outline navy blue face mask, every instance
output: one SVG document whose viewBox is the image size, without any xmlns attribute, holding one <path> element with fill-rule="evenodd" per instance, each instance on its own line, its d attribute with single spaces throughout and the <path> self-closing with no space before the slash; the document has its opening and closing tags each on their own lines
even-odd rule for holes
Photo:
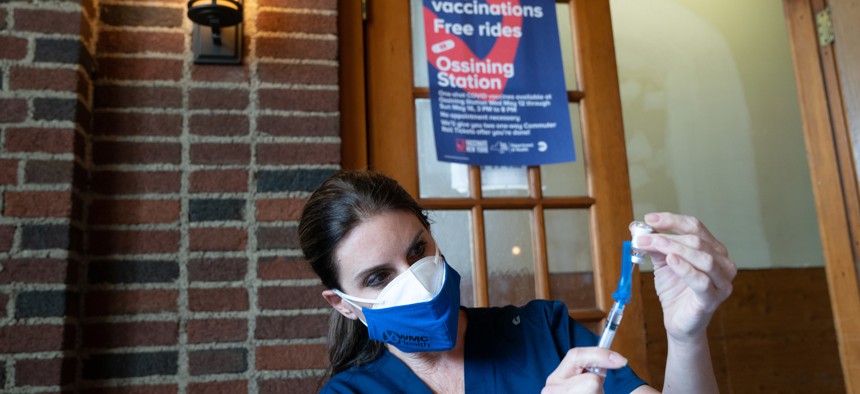
<svg viewBox="0 0 860 394">
<path fill-rule="evenodd" d="M 437 248 L 437 255 L 426 257 L 413 264 L 410 269 L 397 277 L 386 286 L 376 299 L 365 299 L 349 296 L 336 289 L 331 290 L 354 306 L 361 309 L 365 317 L 370 339 L 390 344 L 407 353 L 452 350 L 456 344 L 460 302 L 460 275 L 439 256 Z M 373 304 L 372 308 L 359 307 L 354 302 Z"/>
</svg>

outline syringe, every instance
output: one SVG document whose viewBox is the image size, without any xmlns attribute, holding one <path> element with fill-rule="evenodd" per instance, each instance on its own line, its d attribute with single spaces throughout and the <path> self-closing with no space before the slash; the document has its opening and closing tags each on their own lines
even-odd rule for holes
<svg viewBox="0 0 860 394">
<path fill-rule="evenodd" d="M 645 234 L 653 233 L 654 229 L 642 222 L 634 221 L 629 226 L 633 242 L 623 242 L 622 272 L 619 280 L 617 288 L 612 296 L 615 301 L 607 317 L 607 321 L 598 343 L 598 347 L 605 349 L 610 348 L 618 327 L 622 318 L 624 309 L 630 298 L 631 294 L 631 285 L 634 266 L 640 264 L 646 253 L 638 248 L 638 237 Z M 604 368 L 596 367 L 588 367 L 587 370 L 602 377 L 606 377 L 606 372 Z"/>
</svg>

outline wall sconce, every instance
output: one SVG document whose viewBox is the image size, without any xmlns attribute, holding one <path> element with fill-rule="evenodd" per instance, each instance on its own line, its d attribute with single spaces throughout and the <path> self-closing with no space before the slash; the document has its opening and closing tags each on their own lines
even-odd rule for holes
<svg viewBox="0 0 860 394">
<path fill-rule="evenodd" d="M 192 37 L 192 45 L 195 64 L 242 64 L 242 43 L 243 39 L 242 30 L 243 8 L 239 0 L 190 0 L 187 4 L 187 17 L 194 22 Z"/>
</svg>

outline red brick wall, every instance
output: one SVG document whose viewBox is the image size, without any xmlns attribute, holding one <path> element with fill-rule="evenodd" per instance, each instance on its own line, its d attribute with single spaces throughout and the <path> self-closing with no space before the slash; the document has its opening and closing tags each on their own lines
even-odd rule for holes
<svg viewBox="0 0 860 394">
<path fill-rule="evenodd" d="M 0 194 L 2 198 L 0 242 L 0 392 L 52 391 L 67 388 L 116 392 L 314 392 L 325 362 L 324 341 L 328 315 L 319 283 L 301 260 L 296 235 L 297 219 L 305 198 L 320 181 L 339 168 L 340 146 L 338 116 L 336 0 L 246 0 L 244 63 L 237 66 L 200 66 L 192 64 L 190 30 L 183 0 L 120 1 L 96 0 L 37 2 L 21 0 L 0 3 Z"/>
</svg>

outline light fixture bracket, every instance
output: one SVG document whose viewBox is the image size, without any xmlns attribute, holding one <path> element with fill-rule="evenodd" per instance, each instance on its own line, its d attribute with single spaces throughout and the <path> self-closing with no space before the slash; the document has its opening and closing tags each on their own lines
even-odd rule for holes
<svg viewBox="0 0 860 394">
<path fill-rule="evenodd" d="M 194 23 L 192 35 L 192 47 L 195 64 L 242 64 L 242 46 L 243 37 L 242 30 L 243 8 L 241 2 L 234 0 L 191 0 L 187 2 L 188 11 L 187 15 Z"/>
</svg>

